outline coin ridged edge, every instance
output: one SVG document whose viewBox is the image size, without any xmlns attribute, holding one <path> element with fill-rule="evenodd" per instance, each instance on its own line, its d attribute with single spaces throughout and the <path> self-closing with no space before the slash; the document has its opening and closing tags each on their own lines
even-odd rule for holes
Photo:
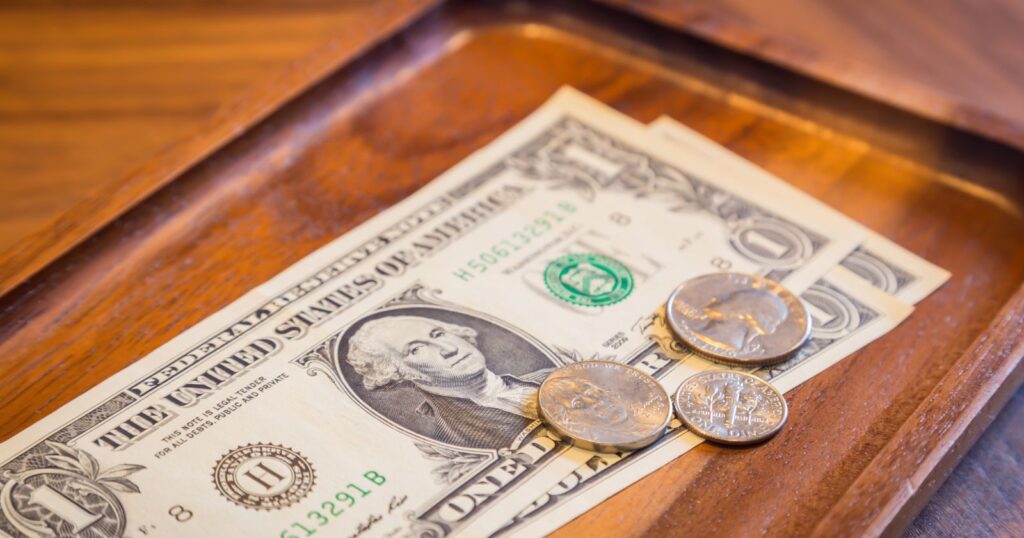
<svg viewBox="0 0 1024 538">
<path fill-rule="evenodd" d="M 564 439 L 569 440 L 573 446 L 596 452 L 607 453 L 634 451 L 651 445 L 663 437 L 675 413 L 672 398 L 656 378 L 629 364 L 607 360 L 586 360 L 567 364 L 556 370 L 586 363 L 604 363 L 629 369 L 651 380 L 668 402 L 668 411 L 661 425 L 654 434 L 640 441 L 633 443 L 612 444 L 602 443 L 587 439 L 583 439 L 561 428 L 553 421 L 547 417 L 543 407 L 540 403 L 540 395 L 544 387 L 553 376 L 555 372 L 548 376 L 538 389 L 537 395 L 538 401 L 537 409 L 540 416 L 546 426 L 553 430 Z"/>
<path fill-rule="evenodd" d="M 699 356 L 714 362 L 731 366 L 743 366 L 758 367 L 775 365 L 786 361 L 798 352 L 809 339 L 813 328 L 813 320 L 802 298 L 794 293 L 777 281 L 759 275 L 733 272 L 725 272 L 723 273 L 711 273 L 691 278 L 676 287 L 670 294 L 665 304 L 665 324 L 671 334 L 679 341 L 685 344 L 687 349 Z M 678 332 L 672 323 L 670 313 L 673 300 L 687 284 L 696 279 L 720 275 L 737 275 L 745 277 L 753 277 L 777 286 L 794 298 L 802 311 L 806 322 L 804 332 L 794 347 L 780 355 L 763 358 L 751 358 L 741 359 L 718 355 L 703 349 L 693 343 L 691 338 Z"/>
<path fill-rule="evenodd" d="M 769 382 L 751 374 L 729 370 L 706 370 L 687 377 L 677 388 L 672 397 L 672 405 L 675 416 L 679 419 L 683 426 L 696 435 L 708 441 L 718 444 L 734 446 L 747 446 L 766 442 L 778 434 L 788 421 L 788 403 L 785 399 L 784 394 Z M 771 430 L 753 439 L 745 440 L 738 440 L 722 439 L 691 423 L 687 420 L 684 413 L 680 411 L 679 399 L 682 389 L 691 379 L 711 373 L 727 373 L 754 379 L 770 388 L 779 398 L 782 403 L 782 416 L 778 425 Z"/>
</svg>

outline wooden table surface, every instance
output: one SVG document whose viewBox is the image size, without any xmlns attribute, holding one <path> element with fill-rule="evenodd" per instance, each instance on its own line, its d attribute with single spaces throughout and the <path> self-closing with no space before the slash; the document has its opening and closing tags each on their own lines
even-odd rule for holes
<svg viewBox="0 0 1024 538">
<path fill-rule="evenodd" d="M 142 7 L 134 3 L 104 2 L 95 7 L 53 4 L 0 7 L 0 249 L 19 249 L 36 230 L 83 200 L 112 192 L 126 176 L 155 154 L 198 135 L 244 95 L 251 95 L 320 49 L 372 40 L 373 28 L 395 23 L 395 12 L 427 5 L 428 1 L 397 2 L 382 10 L 376 2 L 303 1 L 288 4 L 270 0 L 213 8 L 182 1 Z M 984 8 L 964 0 L 943 0 L 926 13 L 891 3 L 882 13 L 869 10 L 847 13 L 838 1 L 787 0 L 767 10 L 754 0 L 700 0 L 700 7 L 724 12 L 826 54 L 854 58 L 881 81 L 902 76 L 962 101 L 997 108 L 1007 115 L 1024 118 L 1024 65 L 1007 54 L 1024 46 L 1024 35 L 1014 30 L 1024 21 L 1024 8 L 1005 0 L 986 3 Z M 1024 390 L 1016 395 L 907 532 L 912 536 L 1024 535 L 1024 474 L 1019 459 L 1024 450 L 1024 433 L 1013 426 L 1024 419 Z"/>
</svg>

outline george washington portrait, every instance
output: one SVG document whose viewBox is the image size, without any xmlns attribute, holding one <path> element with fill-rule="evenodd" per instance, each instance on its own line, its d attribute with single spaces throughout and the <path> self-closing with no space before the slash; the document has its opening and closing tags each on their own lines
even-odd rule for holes
<svg viewBox="0 0 1024 538">
<path fill-rule="evenodd" d="M 510 328 L 468 313 L 440 307 L 415 306 L 395 308 L 373 313 L 354 323 L 337 342 L 337 365 L 348 387 L 362 403 L 391 425 L 444 444 L 475 449 L 509 448 L 538 417 L 536 395 L 539 386 L 556 365 L 543 347 Z"/>
</svg>

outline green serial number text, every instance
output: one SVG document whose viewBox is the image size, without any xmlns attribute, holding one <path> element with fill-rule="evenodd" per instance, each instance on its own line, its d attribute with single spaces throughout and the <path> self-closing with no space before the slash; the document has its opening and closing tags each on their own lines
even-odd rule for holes
<svg viewBox="0 0 1024 538">
<path fill-rule="evenodd" d="M 358 483 L 348 483 L 330 499 L 320 502 L 320 510 L 312 510 L 308 512 L 306 522 L 295 522 L 280 533 L 280 538 L 301 538 L 310 537 L 316 534 L 318 529 L 328 525 L 347 510 L 353 507 L 362 499 L 370 495 L 373 491 L 386 483 L 386 477 L 371 469 L 362 475 L 365 480 Z"/>
<path fill-rule="evenodd" d="M 476 276 L 485 272 L 505 258 L 527 246 L 536 239 L 546 235 L 559 223 L 563 222 L 567 215 L 574 213 L 577 208 L 569 202 L 564 201 L 558 203 L 553 209 L 545 210 L 538 216 L 508 236 L 496 242 L 489 248 L 468 260 L 465 264 L 453 271 L 453 275 L 464 281 L 472 280 Z"/>
</svg>

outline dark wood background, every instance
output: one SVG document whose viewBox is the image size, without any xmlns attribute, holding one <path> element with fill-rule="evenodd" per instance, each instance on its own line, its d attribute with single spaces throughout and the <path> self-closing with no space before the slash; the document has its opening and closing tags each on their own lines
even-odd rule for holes
<svg viewBox="0 0 1024 538">
<path fill-rule="evenodd" d="M 199 136 L 241 100 L 252 96 L 310 56 L 330 47 L 361 47 L 408 12 L 429 4 L 429 0 L 400 2 L 307 1 L 287 3 L 267 0 L 213 8 L 185 1 L 143 6 L 131 2 L 10 4 L 0 8 L 0 249 L 20 249 L 34 232 L 86 198 L 108 196 L 132 172 L 157 153 Z M 936 0 L 927 11 L 908 1 L 888 2 L 882 9 L 858 9 L 840 0 L 788 0 L 767 4 L 751 0 L 703 0 L 693 3 L 707 13 L 748 24 L 768 34 L 815 51 L 821 57 L 854 61 L 860 74 L 883 88 L 926 87 L 955 101 L 1008 118 L 1024 118 L 1024 64 L 1013 55 L 1024 46 L 1024 7 L 1006 0 L 978 3 L 961 0 Z M 1024 480 L 1019 459 L 1024 450 L 1024 433 L 1012 426 L 1024 419 L 1024 394 L 1018 393 L 907 532 L 913 536 L 1024 535 Z"/>
<path fill-rule="evenodd" d="M 931 0 L 925 4 L 912 0 L 890 0 L 865 4 L 843 0 L 600 0 L 652 14 L 662 21 L 686 26 L 690 32 L 746 54 L 761 58 L 902 108 L 964 128 L 985 134 L 1024 149 L 1024 63 L 1020 61 L 1020 29 L 1024 23 L 1024 7 L 1018 2 L 1003 0 L 976 2 L 969 0 Z"/>
</svg>

